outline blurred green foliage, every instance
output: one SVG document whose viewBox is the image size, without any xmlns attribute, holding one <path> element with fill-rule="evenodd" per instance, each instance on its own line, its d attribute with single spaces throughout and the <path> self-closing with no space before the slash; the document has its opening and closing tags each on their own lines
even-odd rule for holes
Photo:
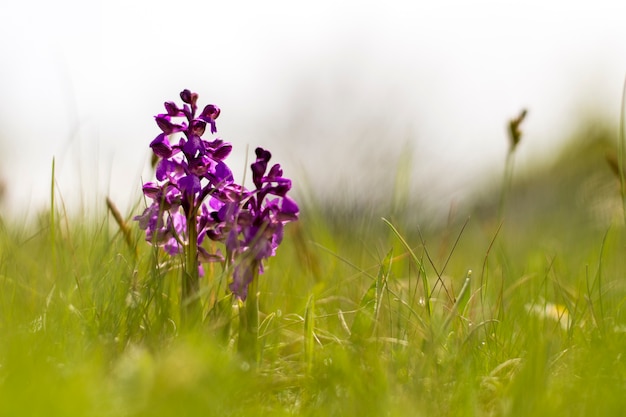
<svg viewBox="0 0 626 417">
<path fill-rule="evenodd" d="M 626 259 L 623 255 L 626 240 L 618 181 L 604 158 L 614 147 L 614 138 L 599 129 L 567 148 L 548 165 L 515 175 L 502 222 L 497 221 L 498 189 L 479 197 L 465 215 L 436 226 L 421 218 L 419 229 L 397 207 L 363 206 L 341 208 L 312 200 L 303 205 L 301 221 L 289 227 L 284 244 L 259 280 L 261 364 L 256 370 L 236 355 L 235 307 L 207 311 L 217 305 L 215 287 L 222 284 L 218 269 L 207 268 L 209 277 L 203 282 L 207 319 L 203 326 L 185 333 L 178 328 L 178 270 L 146 244 L 133 225 L 129 244 L 113 219 L 73 220 L 59 210 L 52 225 L 46 213 L 36 223 L 0 229 L 0 415 L 13 416 L 292 416 L 414 416 L 621 415 L 626 406 L 626 316 L 624 312 Z M 413 258 L 395 233 L 379 218 L 388 209 L 394 226 L 413 251 Z M 472 270 L 468 297 L 456 302 L 468 271 Z M 432 298 L 424 293 L 423 282 L 428 281 Z"/>
</svg>

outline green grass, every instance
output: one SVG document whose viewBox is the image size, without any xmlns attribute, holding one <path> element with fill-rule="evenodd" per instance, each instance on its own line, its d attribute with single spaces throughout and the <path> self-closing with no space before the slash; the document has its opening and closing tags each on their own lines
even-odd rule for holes
<svg viewBox="0 0 626 417">
<path fill-rule="evenodd" d="M 131 248 L 112 218 L 71 219 L 58 208 L 29 225 L 0 228 L 0 416 L 555 416 L 621 416 L 626 407 L 626 228 L 612 217 L 597 219 L 584 192 L 584 179 L 594 178 L 614 191 L 619 202 L 619 184 L 604 165 L 595 141 L 581 151 L 574 150 L 532 177 L 523 177 L 510 190 L 503 224 L 497 223 L 497 191 L 471 212 L 471 219 L 459 218 L 442 227 L 381 220 L 385 210 L 366 207 L 346 215 L 329 216 L 322 205 L 304 204 L 300 222 L 290 225 L 284 243 L 260 280 L 260 365 L 255 368 L 237 356 L 237 313 L 224 296 L 225 277 L 213 269 L 203 281 L 202 294 L 208 320 L 191 332 L 179 328 L 179 270 L 144 242 L 135 224 L 131 229 Z M 470 269 L 469 287 L 460 295 Z"/>
</svg>

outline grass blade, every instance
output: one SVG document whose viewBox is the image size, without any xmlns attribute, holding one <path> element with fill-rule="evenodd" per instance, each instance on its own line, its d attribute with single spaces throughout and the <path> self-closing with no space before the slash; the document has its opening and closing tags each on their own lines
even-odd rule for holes
<svg viewBox="0 0 626 417">
<path fill-rule="evenodd" d="M 314 349 L 315 337 L 314 333 L 315 323 L 315 313 L 314 309 L 315 305 L 314 295 L 311 294 L 306 304 L 304 316 L 304 354 L 306 367 L 308 375 L 311 371 L 313 366 Z"/>
<path fill-rule="evenodd" d="M 421 273 L 425 299 L 425 303 L 427 310 L 428 316 L 431 317 L 432 316 L 431 295 L 430 287 L 427 278 L 425 269 L 422 263 L 416 255 L 413 250 L 396 228 L 395 228 L 391 222 L 384 218 L 382 218 L 383 222 L 389 227 L 409 253 L 411 258 L 415 264 L 419 269 Z"/>
<path fill-rule="evenodd" d="M 384 259 L 380 266 L 378 274 L 376 278 L 372 283 L 362 298 L 350 331 L 351 335 L 350 339 L 354 342 L 364 340 L 370 338 L 374 331 L 377 322 L 383 291 L 385 287 L 390 270 L 392 257 L 392 251 L 390 250 Z"/>
</svg>

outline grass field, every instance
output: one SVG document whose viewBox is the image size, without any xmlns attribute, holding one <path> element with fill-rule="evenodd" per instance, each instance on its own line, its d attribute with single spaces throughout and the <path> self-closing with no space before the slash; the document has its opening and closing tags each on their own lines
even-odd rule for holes
<svg viewBox="0 0 626 417">
<path fill-rule="evenodd" d="M 0 416 L 568 416 L 622 416 L 626 407 L 626 240 L 618 181 L 604 161 L 604 148 L 614 142 L 600 133 L 598 138 L 570 147 L 553 164 L 515 178 L 502 217 L 497 217 L 498 188 L 442 225 L 431 223 L 406 207 L 348 207 L 345 211 L 301 195 L 301 219 L 288 227 L 285 240 L 260 280 L 260 364 L 250 363 L 237 354 L 237 307 L 224 291 L 226 278 L 217 267 L 209 270 L 201 289 L 206 318 L 200 327 L 181 331 L 179 308 L 180 272 L 175 263 L 146 244 L 136 224 L 131 224 L 130 246 L 112 216 L 103 214 L 91 219 L 69 217 L 58 206 L 23 226 L 3 223 L 0 229 Z"/>
</svg>

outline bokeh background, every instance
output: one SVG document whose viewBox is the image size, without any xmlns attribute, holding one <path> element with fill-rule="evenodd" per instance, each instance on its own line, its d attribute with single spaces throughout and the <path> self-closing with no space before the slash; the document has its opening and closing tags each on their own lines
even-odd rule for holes
<svg viewBox="0 0 626 417">
<path fill-rule="evenodd" d="M 258 145 L 270 148 L 287 173 L 297 181 L 295 191 L 326 201 L 374 201 L 388 197 L 401 176 L 408 194 L 429 211 L 442 211 L 467 199 L 501 176 L 507 147 L 506 122 L 524 108 L 529 110 L 515 168 L 526 169 L 550 159 L 576 132 L 595 122 L 617 132 L 626 66 L 626 6 L 617 1 L 385 1 L 227 1 L 121 1 L 35 0 L 18 2 L 1 1 L 0 52 L 2 63 L 0 82 L 0 177 L 3 191 L 3 214 L 26 217 L 49 204 L 52 157 L 56 159 L 57 185 L 68 211 L 104 207 L 103 196 L 108 195 L 125 211 L 139 200 L 141 181 L 150 179 L 148 143 L 159 133 L 153 119 L 166 100 L 176 100 L 184 87 L 199 92 L 202 104 L 215 103 L 223 109 L 218 122 L 219 136 L 235 145 L 231 165 L 244 171 L 246 156 Z"/>
</svg>

